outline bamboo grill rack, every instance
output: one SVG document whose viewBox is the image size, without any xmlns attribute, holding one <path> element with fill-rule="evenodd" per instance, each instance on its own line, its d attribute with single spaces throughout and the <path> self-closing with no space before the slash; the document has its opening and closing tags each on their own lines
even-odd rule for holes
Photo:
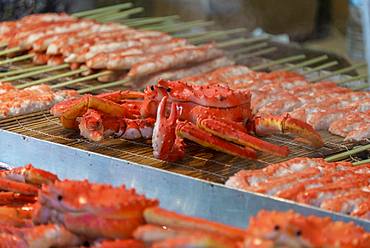
<svg viewBox="0 0 370 248">
<path fill-rule="evenodd" d="M 238 158 L 208 149 L 187 141 L 186 158 L 175 163 L 169 163 L 156 159 L 152 155 L 151 140 L 130 141 L 119 138 L 108 138 L 99 143 L 91 142 L 80 137 L 77 131 L 64 129 L 57 118 L 50 115 L 48 111 L 42 111 L 0 120 L 0 128 L 6 130 L 28 136 L 102 154 L 113 157 L 151 166 L 165 170 L 219 183 L 223 183 L 232 175 L 242 169 L 252 169 L 264 167 L 268 164 L 275 163 L 299 156 L 314 157 L 323 157 L 353 148 L 357 144 L 345 142 L 339 137 L 326 132 L 320 132 L 325 142 L 325 146 L 320 149 L 315 149 L 283 136 L 272 136 L 263 139 L 276 144 L 289 146 L 291 153 L 288 158 L 282 158 L 271 155 L 259 154 L 258 160 L 254 161 Z M 284 58 L 279 61 L 267 61 L 261 57 L 266 51 L 273 50 L 268 46 L 262 50 L 252 51 L 248 50 L 248 46 L 262 47 L 257 44 L 240 45 L 236 50 L 229 49 L 230 56 L 244 50 L 250 52 L 245 55 L 238 55 L 237 59 L 240 64 L 253 64 L 251 59 L 265 63 L 255 67 L 261 70 L 279 68 L 300 70 L 304 67 L 314 64 L 319 65 L 312 69 L 304 70 L 304 72 L 316 71 L 315 68 L 326 69 L 324 62 L 330 66 L 335 65 L 335 61 L 324 61 L 328 57 L 309 61 L 298 58 L 298 64 L 286 64 L 292 60 Z M 66 69 L 41 74 L 11 82 L 15 85 L 56 75 L 70 71 Z M 88 87 L 103 85 L 95 79 L 73 84 L 63 88 L 82 90 L 90 88 Z M 1 66 L 4 71 L 9 71 L 30 68 L 30 62 L 21 61 Z M 110 90 L 132 88 L 129 83 L 118 87 L 103 88 L 92 92 L 96 93 L 102 93 Z M 50 85 L 75 79 L 78 76 L 71 76 L 45 82 Z"/>
</svg>

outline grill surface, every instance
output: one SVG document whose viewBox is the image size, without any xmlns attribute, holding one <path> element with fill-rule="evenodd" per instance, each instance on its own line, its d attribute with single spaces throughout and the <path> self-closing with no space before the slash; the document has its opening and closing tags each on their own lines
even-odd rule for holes
<svg viewBox="0 0 370 248">
<path fill-rule="evenodd" d="M 2 120 L 0 122 L 0 128 L 28 136 L 58 143 L 122 159 L 163 169 L 169 171 L 215 182 L 222 183 L 229 177 L 241 169 L 253 169 L 266 166 L 267 164 L 279 162 L 288 159 L 266 154 L 259 154 L 257 161 L 253 161 L 235 157 L 208 149 L 187 141 L 186 156 L 184 160 L 173 163 L 167 163 L 154 158 L 152 155 L 151 140 L 130 141 L 119 138 L 108 138 L 101 142 L 97 143 L 89 141 L 80 137 L 78 131 L 64 129 L 61 125 L 59 119 L 52 116 L 46 111 L 45 111 Z M 350 149 L 354 144 L 342 142 L 342 138 L 332 135 L 327 132 L 321 132 L 326 146 L 317 150 L 303 144 L 296 142 L 289 138 L 281 136 L 274 136 L 263 138 L 266 140 L 279 145 L 286 145 L 290 148 L 291 152 L 288 158 L 292 158 L 300 156 L 313 157 L 321 157 L 347 149 Z"/>
</svg>

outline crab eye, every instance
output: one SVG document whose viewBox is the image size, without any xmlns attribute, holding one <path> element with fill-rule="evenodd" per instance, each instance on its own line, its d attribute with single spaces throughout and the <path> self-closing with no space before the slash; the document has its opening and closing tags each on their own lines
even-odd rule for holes
<svg viewBox="0 0 370 248">
<path fill-rule="evenodd" d="M 166 90 L 168 93 L 172 91 L 170 90 L 172 89 L 168 88 Z"/>
<path fill-rule="evenodd" d="M 297 230 L 296 233 L 297 238 L 298 237 L 302 235 L 302 231 L 301 230 Z"/>
<path fill-rule="evenodd" d="M 58 195 L 57 198 L 58 201 L 62 201 L 63 200 L 63 196 L 62 195 Z"/>
<path fill-rule="evenodd" d="M 280 226 L 279 225 L 275 225 L 274 228 L 275 232 L 276 231 L 280 230 Z"/>
<path fill-rule="evenodd" d="M 150 88 L 153 92 L 154 90 L 154 86 L 152 85 L 151 84 Z"/>
</svg>

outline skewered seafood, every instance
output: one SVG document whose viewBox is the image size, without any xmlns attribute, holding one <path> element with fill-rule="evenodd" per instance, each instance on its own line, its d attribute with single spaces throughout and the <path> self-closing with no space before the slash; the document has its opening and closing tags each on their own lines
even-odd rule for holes
<svg viewBox="0 0 370 248">
<path fill-rule="evenodd" d="M 326 82 L 310 83 L 305 80 L 304 77 L 296 73 L 279 71 L 270 73 L 249 71 L 248 68 L 241 66 L 232 66 L 230 67 L 220 68 L 208 73 L 192 76 L 184 79 L 196 84 L 213 84 L 217 82 L 228 85 L 230 87 L 236 89 L 242 88 L 251 90 L 252 98 L 252 108 L 254 113 L 278 115 L 288 113 L 293 117 L 309 123 L 317 130 L 332 130 L 333 133 L 345 137 L 349 133 L 346 129 L 346 116 L 352 117 L 351 113 L 356 112 L 356 116 L 363 116 L 363 118 L 357 118 L 358 124 L 349 124 L 348 128 L 357 126 L 362 128 L 349 136 L 346 140 L 358 141 L 369 138 L 369 127 L 367 121 L 366 114 L 369 109 L 369 104 L 370 94 L 367 92 L 355 92 L 343 87 L 339 87 L 333 82 Z M 332 128 L 329 127 L 333 124 Z"/>
<path fill-rule="evenodd" d="M 36 86 L 33 86 L 20 90 L 15 89 L 8 87 L 6 92 L 0 94 L 0 119 L 12 116 L 29 113 L 37 111 L 45 110 L 49 108 L 55 104 L 66 99 L 78 96 L 77 92 L 73 90 L 65 90 L 53 91 L 49 86 L 45 85 L 40 85 Z"/>
<path fill-rule="evenodd" d="M 286 156 L 289 152 L 287 148 L 274 145 L 258 139 L 247 133 L 254 133 L 260 136 L 275 133 L 290 133 L 298 135 L 314 146 L 321 147 L 322 143 L 321 137 L 311 127 L 304 123 L 286 116 L 260 116 L 252 117 L 250 109 L 250 98 L 249 91 L 238 90 L 234 91 L 226 87 L 217 85 L 209 86 L 196 86 L 187 84 L 181 81 L 172 82 L 161 80 L 158 84 L 147 87 L 145 94 L 125 91 L 112 94 L 106 94 L 96 97 L 89 95 L 81 99 L 63 102 L 54 106 L 51 112 L 55 115 L 61 117 L 62 125 L 67 128 L 73 128 L 77 127 L 76 120 L 80 122 L 79 127 L 83 136 L 94 140 L 98 140 L 111 131 L 112 119 L 117 127 L 123 123 L 127 123 L 127 118 L 139 119 L 138 111 L 143 118 L 156 118 L 153 133 L 153 144 L 154 156 L 161 159 L 171 161 L 181 159 L 184 155 L 184 145 L 183 138 L 189 139 L 202 145 L 231 154 L 247 158 L 256 158 L 256 153 L 251 148 L 281 156 Z M 142 104 L 135 104 L 131 101 L 125 102 L 130 97 L 144 98 Z M 145 119 L 144 123 L 153 125 L 153 121 Z M 116 128 L 112 131 L 124 133 L 122 129 Z M 168 111 L 170 112 L 169 120 L 165 115 Z M 248 122 L 246 128 L 242 122 Z M 137 133 L 143 133 L 141 129 Z M 141 137 L 145 135 L 135 135 Z"/>
<path fill-rule="evenodd" d="M 363 218 L 370 218 L 370 204 L 369 206 L 370 195 L 366 188 L 369 187 L 369 179 L 370 165 L 366 164 L 359 166 L 354 166 L 350 163 L 346 162 L 327 163 L 322 159 L 296 158 L 280 163 L 270 165 L 263 169 L 259 170 L 243 170 L 228 179 L 226 185 L 233 187 L 288 199 L 320 207 L 325 209 L 334 210 Z"/>
</svg>

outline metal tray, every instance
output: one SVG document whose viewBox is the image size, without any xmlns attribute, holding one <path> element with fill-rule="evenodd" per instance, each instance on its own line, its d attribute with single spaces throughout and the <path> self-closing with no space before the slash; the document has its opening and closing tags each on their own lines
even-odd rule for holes
<svg viewBox="0 0 370 248">
<path fill-rule="evenodd" d="M 36 166 L 58 174 L 61 178 L 76 179 L 88 179 L 93 182 L 108 183 L 115 185 L 119 185 L 123 183 L 129 187 L 135 187 L 139 193 L 144 193 L 149 197 L 159 198 L 162 206 L 168 209 L 240 227 L 245 227 L 250 217 L 254 215 L 261 209 L 276 210 L 283 210 L 292 209 L 305 215 L 312 214 L 323 216 L 328 216 L 335 220 L 352 221 L 370 231 L 370 222 L 323 210 L 316 208 L 258 194 L 232 189 L 220 184 L 213 183 L 135 163 L 120 159 L 107 156 L 25 136 L 0 129 L 0 162 L 14 166 L 18 166 L 31 163 Z"/>
</svg>

